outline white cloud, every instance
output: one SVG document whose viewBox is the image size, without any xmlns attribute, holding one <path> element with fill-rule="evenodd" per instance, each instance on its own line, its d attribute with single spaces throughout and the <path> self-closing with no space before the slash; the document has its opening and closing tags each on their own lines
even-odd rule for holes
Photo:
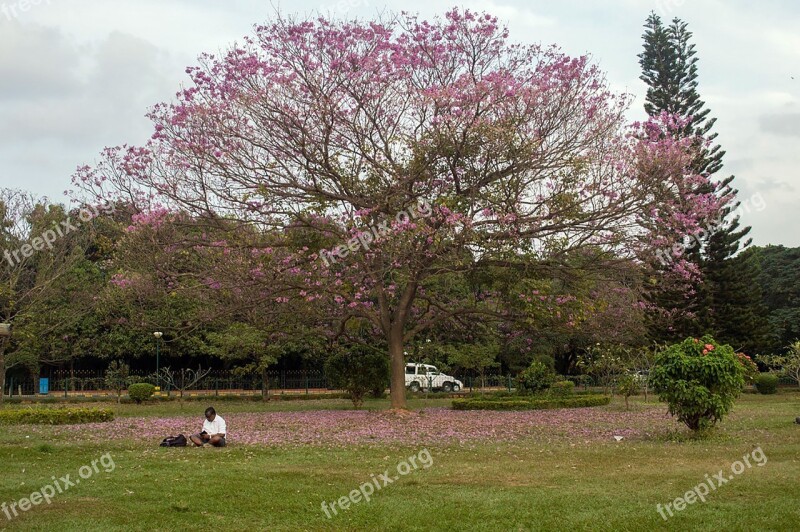
<svg viewBox="0 0 800 532">
<path fill-rule="evenodd" d="M 218 52 L 249 33 L 253 25 L 272 18 L 272 3 L 261 0 L 117 0 L 105 3 L 94 0 L 60 0 L 44 3 L 12 20 L 0 18 L 0 186 L 21 186 L 53 196 L 68 187 L 70 174 L 76 165 L 93 161 L 102 146 L 143 142 L 149 135 L 149 125 L 143 116 L 150 104 L 171 99 L 185 76 L 183 70 L 202 52 Z M 642 26 L 649 11 L 663 9 L 665 22 L 677 15 L 688 22 L 698 49 L 701 95 L 718 121 L 715 129 L 727 154 L 725 172 L 736 173 L 738 187 L 745 193 L 762 192 L 770 208 L 744 221 L 753 224 L 757 242 L 800 246 L 800 208 L 800 152 L 796 148 L 800 69 L 796 66 L 800 43 L 796 27 L 800 5 L 788 2 L 766 2 L 755 8 L 746 0 L 607 0 L 598 3 L 581 0 L 469 0 L 465 6 L 494 13 L 510 26 L 512 41 L 556 43 L 572 55 L 587 53 L 606 71 L 612 87 L 638 96 L 628 116 L 642 119 L 645 87 L 638 79 Z M 452 8 L 452 1 L 408 0 L 348 0 L 344 17 L 370 18 L 387 11 L 416 11 L 426 18 Z M 282 12 L 308 14 L 339 3 L 332 0 L 297 0 L 283 3 Z"/>
</svg>

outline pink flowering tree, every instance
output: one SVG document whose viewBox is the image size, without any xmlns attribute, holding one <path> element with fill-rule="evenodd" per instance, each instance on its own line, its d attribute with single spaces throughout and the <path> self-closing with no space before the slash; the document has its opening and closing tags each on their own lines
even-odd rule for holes
<svg viewBox="0 0 800 532">
<path fill-rule="evenodd" d="M 155 105 L 150 115 L 156 130 L 147 146 L 107 149 L 99 166 L 80 169 L 74 183 L 98 197 L 124 198 L 142 210 L 142 223 L 158 224 L 164 208 L 214 223 L 221 221 L 271 237 L 270 249 L 239 250 L 241 280 L 263 285 L 259 300 L 273 307 L 305 301 L 330 331 L 345 333 L 358 322 L 386 343 L 392 371 L 391 396 L 393 408 L 406 407 L 403 349 L 420 332 L 453 320 L 508 319 L 513 312 L 496 292 L 454 290 L 478 271 L 533 271 L 532 275 L 549 276 L 569 257 L 587 248 L 598 261 L 639 260 L 666 231 L 698 225 L 718 208 L 712 196 L 696 195 L 698 177 L 687 172 L 691 156 L 667 133 L 669 117 L 628 128 L 623 120 L 628 98 L 610 93 L 600 70 L 585 57 L 569 58 L 556 48 L 512 44 L 507 31 L 490 15 L 452 9 L 442 18 L 424 22 L 409 14 L 371 22 L 284 19 L 256 28 L 254 34 L 222 56 L 203 55 L 197 66 L 186 69 L 193 82 L 171 103 Z M 676 263 L 679 276 L 694 273 L 689 264 Z"/>
</svg>

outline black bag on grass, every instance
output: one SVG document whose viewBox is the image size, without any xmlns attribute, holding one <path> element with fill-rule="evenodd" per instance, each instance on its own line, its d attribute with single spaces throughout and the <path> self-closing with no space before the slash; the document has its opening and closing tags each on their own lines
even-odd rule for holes
<svg viewBox="0 0 800 532">
<path fill-rule="evenodd" d="M 187 438 L 183 434 L 179 434 L 181 435 L 166 438 L 161 442 L 160 447 L 183 447 L 187 446 Z"/>
</svg>

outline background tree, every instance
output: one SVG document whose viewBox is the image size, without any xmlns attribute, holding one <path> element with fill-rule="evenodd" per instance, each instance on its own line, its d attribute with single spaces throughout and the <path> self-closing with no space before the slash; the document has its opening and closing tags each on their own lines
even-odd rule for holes
<svg viewBox="0 0 800 532">
<path fill-rule="evenodd" d="M 210 368 L 203 369 L 202 366 L 198 366 L 197 370 L 184 368 L 174 371 L 169 367 L 160 368 L 157 375 L 160 382 L 166 383 L 168 388 L 177 390 L 179 394 L 179 401 L 182 409 L 184 393 L 198 385 L 211 372 Z"/>
<path fill-rule="evenodd" d="M 742 260 L 754 260 L 758 263 L 759 273 L 757 280 L 762 292 L 764 312 L 768 323 L 768 332 L 757 350 L 758 354 L 783 354 L 788 346 L 800 337 L 800 248 L 787 248 L 783 246 L 750 247 L 742 255 Z"/>
<path fill-rule="evenodd" d="M 493 342 L 472 344 L 451 344 L 441 347 L 447 359 L 449 365 L 464 369 L 464 370 L 477 373 L 481 384 L 481 388 L 485 387 L 485 374 L 488 369 L 497 367 L 499 365 L 497 359 L 499 352 L 499 346 L 497 342 Z"/>
<path fill-rule="evenodd" d="M 787 347 L 787 352 L 783 355 L 766 355 L 758 357 L 758 360 L 781 376 L 784 376 L 800 386 L 800 341 L 796 341 Z"/>
<path fill-rule="evenodd" d="M 579 361 L 578 366 L 583 372 L 593 377 L 596 384 L 604 388 L 605 393 L 613 392 L 617 379 L 627 371 L 625 361 L 630 359 L 630 349 L 622 345 L 606 344 L 597 343 L 586 350 Z"/>
<path fill-rule="evenodd" d="M 325 361 L 325 373 L 331 386 L 338 389 L 346 390 L 349 394 L 355 408 L 360 408 L 367 393 L 379 389 L 384 390 L 389 383 L 390 372 L 385 354 L 372 348 L 361 346 L 334 346 L 332 355 Z"/>
<path fill-rule="evenodd" d="M 0 261 L 0 322 L 12 324 L 13 334 L 11 338 L 0 340 L 0 403 L 4 400 L 6 372 L 11 368 L 24 366 L 33 376 L 38 376 L 39 352 L 31 348 L 30 342 L 33 337 L 29 325 L 41 314 L 46 312 L 50 298 L 55 298 L 64 287 L 59 284 L 76 263 L 85 257 L 86 247 L 79 233 L 65 228 L 63 222 L 78 223 L 75 219 L 69 220 L 75 213 L 67 213 L 63 207 L 49 204 L 45 199 L 37 199 L 26 192 L 8 189 L 0 189 L 0 247 L 4 251 Z"/>
<path fill-rule="evenodd" d="M 115 360 L 110 363 L 105 375 L 105 383 L 107 387 L 117 393 L 118 403 L 120 403 L 122 393 L 132 382 L 130 374 L 130 369 L 128 365 L 121 361 Z"/>
</svg>

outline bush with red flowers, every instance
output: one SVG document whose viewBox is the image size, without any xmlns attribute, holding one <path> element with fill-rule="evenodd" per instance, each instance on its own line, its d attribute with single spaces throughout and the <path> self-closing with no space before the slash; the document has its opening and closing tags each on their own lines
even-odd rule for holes
<svg viewBox="0 0 800 532">
<path fill-rule="evenodd" d="M 736 353 L 739 362 L 742 366 L 744 370 L 743 376 L 746 383 L 750 384 L 754 382 L 757 377 L 759 376 L 760 372 L 756 363 L 747 355 L 743 353 Z"/>
<path fill-rule="evenodd" d="M 711 336 L 706 336 L 701 339 L 689 338 L 680 343 L 668 347 L 658 355 L 655 366 L 650 375 L 649 382 L 657 392 L 661 401 L 667 402 L 670 414 L 675 416 L 692 430 L 697 431 L 712 427 L 730 411 L 744 384 L 745 368 L 730 345 L 719 345 Z"/>
</svg>

